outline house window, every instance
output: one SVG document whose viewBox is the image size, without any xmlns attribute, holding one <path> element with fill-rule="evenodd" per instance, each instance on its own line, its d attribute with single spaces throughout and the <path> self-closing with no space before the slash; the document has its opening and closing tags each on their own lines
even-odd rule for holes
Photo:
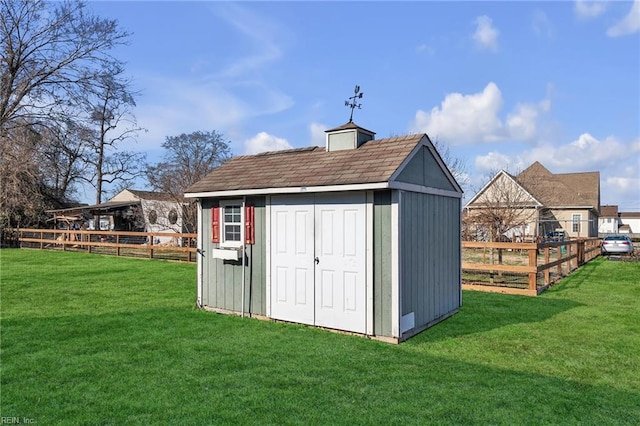
<svg viewBox="0 0 640 426">
<path fill-rule="evenodd" d="M 580 233 L 580 226 L 581 218 L 581 214 L 573 214 L 572 217 L 572 232 L 575 233 Z"/>
<path fill-rule="evenodd" d="M 168 217 L 169 223 L 173 225 L 177 223 L 178 219 L 178 214 L 176 210 L 177 209 L 172 208 L 169 212 Z"/>
<path fill-rule="evenodd" d="M 157 222 L 158 216 L 156 211 L 155 210 L 151 210 L 148 214 L 148 219 L 150 224 L 156 224 Z"/>
<path fill-rule="evenodd" d="M 220 242 L 221 246 L 238 247 L 242 245 L 242 207 L 241 202 L 231 201 L 229 202 L 221 202 L 219 212 L 220 210 L 221 235 Z"/>
<path fill-rule="evenodd" d="M 611 218 L 607 218 L 606 221 L 607 223 L 611 223 Z"/>
</svg>

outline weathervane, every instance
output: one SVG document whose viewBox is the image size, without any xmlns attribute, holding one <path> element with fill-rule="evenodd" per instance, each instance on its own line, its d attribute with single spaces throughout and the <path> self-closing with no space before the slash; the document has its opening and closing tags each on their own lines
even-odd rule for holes
<svg viewBox="0 0 640 426">
<path fill-rule="evenodd" d="M 361 99 L 363 97 L 363 93 L 360 93 L 360 86 L 356 85 L 355 88 L 355 95 L 351 97 L 347 98 L 351 101 L 345 101 L 345 106 L 347 106 L 351 108 L 351 113 L 349 122 L 351 123 L 353 120 L 353 112 L 355 108 L 361 109 L 361 105 L 356 102 L 357 99 Z"/>
</svg>

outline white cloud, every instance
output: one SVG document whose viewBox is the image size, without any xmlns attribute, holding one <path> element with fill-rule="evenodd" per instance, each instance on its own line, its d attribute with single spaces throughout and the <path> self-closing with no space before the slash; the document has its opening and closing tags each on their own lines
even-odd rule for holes
<svg viewBox="0 0 640 426">
<path fill-rule="evenodd" d="M 261 15 L 257 15 L 248 9 L 236 3 L 229 3 L 225 2 L 212 6 L 212 11 L 231 25 L 254 46 L 252 51 L 244 54 L 233 63 L 226 67 L 218 76 L 234 78 L 245 75 L 249 72 L 258 69 L 283 57 L 282 49 L 276 41 L 277 37 L 284 37 L 283 27 L 271 22 Z"/>
<path fill-rule="evenodd" d="M 138 102 L 135 112 L 139 126 L 149 129 L 148 133 L 140 134 L 137 145 L 134 149 L 145 151 L 158 150 L 165 137 L 200 130 L 216 130 L 224 134 L 228 134 L 252 117 L 274 114 L 289 108 L 294 102 L 287 95 L 256 82 L 253 86 L 238 87 L 231 84 L 221 84 L 216 81 L 208 80 L 170 79 L 147 76 L 145 93 Z M 249 98 L 243 94 L 247 91 L 253 92 Z"/>
<path fill-rule="evenodd" d="M 488 143 L 509 140 L 528 141 L 534 139 L 538 133 L 537 122 L 540 114 L 549 110 L 550 106 L 550 100 L 546 99 L 537 104 L 520 103 L 507 116 L 504 122 L 500 119 L 499 114 L 503 105 L 502 93 L 494 82 L 490 82 L 480 93 L 465 95 L 458 93 L 448 93 L 439 107 L 434 107 L 429 113 L 418 109 L 411 127 L 412 132 L 425 132 L 434 137 L 442 138 L 452 145 L 458 145 L 482 142 Z"/>
<path fill-rule="evenodd" d="M 294 147 L 285 139 L 270 135 L 265 132 L 261 132 L 253 137 L 245 141 L 245 154 L 255 154 L 263 152 L 290 149 Z"/>
<path fill-rule="evenodd" d="M 550 167 L 563 172 L 575 172 L 596 170 L 609 167 L 616 168 L 623 164 L 636 153 L 640 152 L 640 147 L 633 143 L 626 144 L 611 136 L 602 141 L 597 139 L 588 133 L 583 133 L 576 140 L 564 145 L 540 145 L 522 155 L 528 162 L 539 161 Z"/>
<path fill-rule="evenodd" d="M 609 176 L 604 179 L 604 183 L 606 187 L 617 188 L 619 192 L 623 193 L 635 191 L 636 195 L 640 195 L 637 191 L 640 191 L 640 177 L 616 176 Z M 640 209 L 640 204 L 638 204 L 638 198 L 635 198 L 636 204 Z"/>
<path fill-rule="evenodd" d="M 539 112 L 535 106 L 528 104 L 518 104 L 516 107 L 515 112 L 508 114 L 506 121 L 506 128 L 509 135 L 516 140 L 529 140 L 536 136 L 536 125 Z"/>
<path fill-rule="evenodd" d="M 544 12 L 540 10 L 536 10 L 533 14 L 532 21 L 532 27 L 535 34 L 541 37 L 553 38 L 554 34 L 554 28 L 549 18 Z"/>
<path fill-rule="evenodd" d="M 506 155 L 495 151 L 475 157 L 475 166 L 478 173 L 487 173 L 502 169 L 515 173 L 519 172 L 534 162 L 539 161 L 553 173 L 569 173 L 599 171 L 601 179 L 601 196 L 603 204 L 618 204 L 640 208 L 640 163 L 637 158 L 640 153 L 640 138 L 627 143 L 611 136 L 601 141 L 588 133 L 583 133 L 575 140 L 565 144 L 542 144 L 530 150 L 514 155 Z"/>
<path fill-rule="evenodd" d="M 311 134 L 312 145 L 319 146 L 324 146 L 326 143 L 326 135 L 325 131 L 329 128 L 326 125 L 319 123 L 314 122 L 309 125 L 309 129 Z"/>
<path fill-rule="evenodd" d="M 475 168 L 477 173 L 484 175 L 494 173 L 500 170 L 513 170 L 513 159 L 506 155 L 496 152 L 491 152 L 483 156 L 477 156 L 475 159 Z"/>
<path fill-rule="evenodd" d="M 640 31 L 640 0 L 635 0 L 632 5 L 630 12 L 620 21 L 614 25 L 610 27 L 607 31 L 607 35 L 610 37 L 617 37 L 632 34 Z"/>
<path fill-rule="evenodd" d="M 596 17 L 604 13 L 607 8 L 607 3 L 603 2 L 590 2 L 582 0 L 576 0 L 574 4 L 574 11 L 578 18 L 583 19 L 591 19 Z"/>
<path fill-rule="evenodd" d="M 236 3 L 212 3 L 207 7 L 217 18 L 216 25 L 229 25 L 229 31 L 241 48 L 233 49 L 231 54 L 213 59 L 204 55 L 194 60 L 188 75 L 180 75 L 174 78 L 160 77 L 153 72 L 139 73 L 137 78 L 144 83 L 145 89 L 137 104 L 135 112 L 139 125 L 148 129 L 148 133 L 140 135 L 136 149 L 148 152 L 152 156 L 158 153 L 165 137 L 200 130 L 216 130 L 239 140 L 231 143 L 232 152 L 240 153 L 244 148 L 242 127 L 252 118 L 279 113 L 290 108 L 294 103 L 292 98 L 263 77 L 263 71 L 271 67 L 284 56 L 282 45 L 290 38 L 285 27 Z"/>
<path fill-rule="evenodd" d="M 424 43 L 419 45 L 416 48 L 416 52 L 421 54 L 423 53 L 432 56 L 435 54 L 435 50 L 433 47 Z"/>
<path fill-rule="evenodd" d="M 478 47 L 482 49 L 487 49 L 497 51 L 498 45 L 499 30 L 494 27 L 492 19 L 485 15 L 476 18 L 474 22 L 476 25 L 476 30 L 472 37 Z"/>
</svg>

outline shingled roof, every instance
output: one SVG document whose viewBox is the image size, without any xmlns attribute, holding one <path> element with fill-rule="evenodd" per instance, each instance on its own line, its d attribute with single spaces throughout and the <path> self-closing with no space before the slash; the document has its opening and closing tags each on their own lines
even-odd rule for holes
<svg viewBox="0 0 640 426">
<path fill-rule="evenodd" d="M 326 152 L 325 147 L 313 147 L 263 153 L 255 155 L 234 157 L 186 190 L 187 194 L 205 193 L 226 191 L 274 188 L 306 187 L 363 184 L 387 182 L 425 137 L 425 133 L 367 141 L 357 149 Z"/>
<path fill-rule="evenodd" d="M 601 206 L 600 212 L 600 216 L 603 217 L 618 217 L 618 205 L 603 205 L 605 206 Z"/>
<path fill-rule="evenodd" d="M 600 172 L 592 172 L 553 174 L 537 161 L 515 177 L 518 183 L 547 207 L 567 207 L 572 206 L 591 207 L 599 211 L 600 205 Z"/>
</svg>

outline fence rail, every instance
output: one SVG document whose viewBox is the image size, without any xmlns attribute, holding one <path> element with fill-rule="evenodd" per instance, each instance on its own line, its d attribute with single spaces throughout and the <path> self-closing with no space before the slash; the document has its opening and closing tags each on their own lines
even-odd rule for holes
<svg viewBox="0 0 640 426">
<path fill-rule="evenodd" d="M 127 257 L 144 257 L 168 260 L 176 260 L 190 262 L 196 262 L 196 249 L 197 233 L 151 232 L 101 231 L 73 230 L 39 229 L 20 228 L 15 231 L 15 238 L 20 248 L 55 249 L 65 251 L 81 251 Z"/>
<path fill-rule="evenodd" d="M 538 243 L 478 242 L 462 241 L 462 260 L 463 288 L 468 289 L 515 294 L 532 295 L 538 295 L 558 280 L 585 263 L 600 255 L 600 240 L 596 238 L 584 238 L 558 242 Z"/>
<path fill-rule="evenodd" d="M 538 295 L 555 282 L 587 262 L 600 255 L 600 241 L 597 237 L 559 242 L 536 243 L 480 242 L 462 241 L 462 268 L 463 288 L 467 289 L 527 295 Z M 138 232 L 37 229 L 20 228 L 9 234 L 5 232 L 5 239 L 14 241 L 19 247 L 71 251 L 82 251 L 128 257 L 140 257 L 195 262 L 197 257 L 197 233 Z"/>
</svg>

